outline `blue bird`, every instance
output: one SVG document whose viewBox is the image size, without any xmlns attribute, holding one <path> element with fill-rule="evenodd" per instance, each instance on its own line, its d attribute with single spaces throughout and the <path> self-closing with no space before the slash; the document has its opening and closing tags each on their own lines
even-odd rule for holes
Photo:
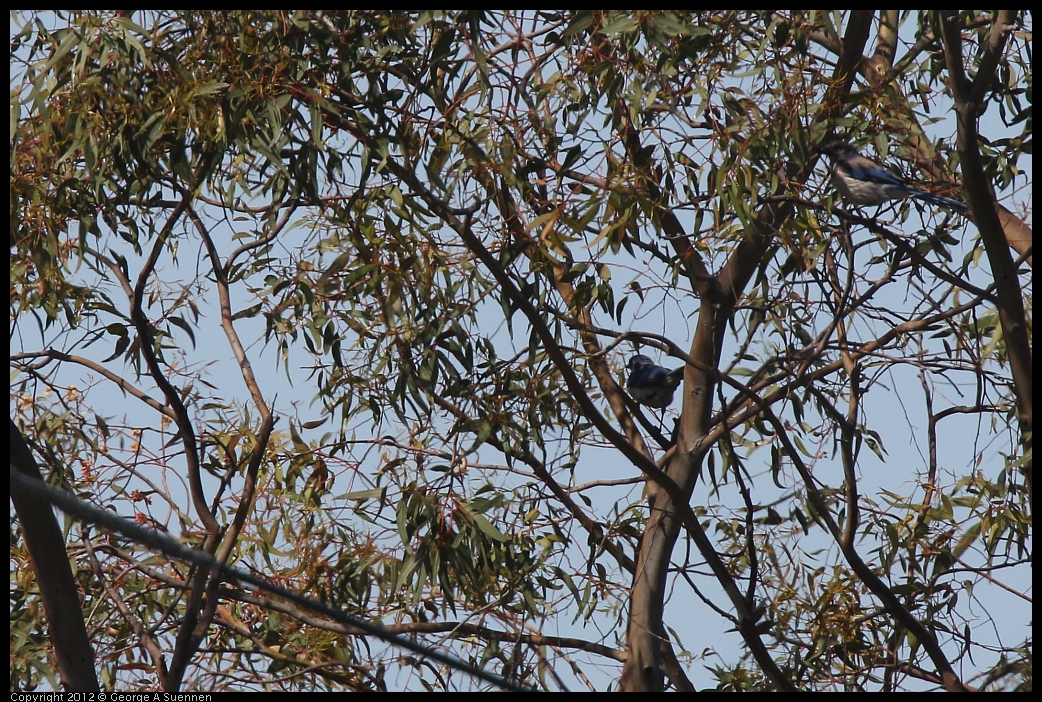
<svg viewBox="0 0 1042 702">
<path fill-rule="evenodd" d="M 957 200 L 909 187 L 901 177 L 859 154 L 857 150 L 847 142 L 833 142 L 824 146 L 823 150 L 832 160 L 832 181 L 837 190 L 849 201 L 858 205 L 878 205 L 891 200 L 913 197 L 962 213 L 967 211 L 967 206 Z"/>
<path fill-rule="evenodd" d="M 679 368 L 671 371 L 666 368 L 657 365 L 648 357 L 641 354 L 636 354 L 628 361 L 627 366 L 630 373 L 626 386 L 629 393 L 634 400 L 646 406 L 659 409 L 668 407 L 673 401 L 674 392 L 683 380 L 684 367 Z"/>
</svg>

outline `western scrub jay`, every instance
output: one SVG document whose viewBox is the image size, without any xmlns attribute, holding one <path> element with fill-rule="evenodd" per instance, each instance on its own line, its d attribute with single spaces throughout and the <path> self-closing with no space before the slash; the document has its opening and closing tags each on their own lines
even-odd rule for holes
<svg viewBox="0 0 1042 702">
<path fill-rule="evenodd" d="M 657 365 L 648 357 L 641 354 L 636 354 L 628 361 L 627 366 L 630 373 L 626 386 L 631 397 L 639 403 L 654 408 L 660 409 L 668 407 L 673 401 L 674 392 L 683 380 L 684 367 L 679 368 L 671 371 L 666 368 Z"/>
<path fill-rule="evenodd" d="M 853 146 L 844 142 L 833 142 L 824 146 L 823 150 L 832 160 L 832 181 L 837 190 L 850 202 L 860 205 L 878 205 L 891 200 L 913 197 L 962 213 L 967 211 L 967 205 L 954 199 L 912 188 L 906 185 L 901 177 L 859 154 Z"/>
</svg>

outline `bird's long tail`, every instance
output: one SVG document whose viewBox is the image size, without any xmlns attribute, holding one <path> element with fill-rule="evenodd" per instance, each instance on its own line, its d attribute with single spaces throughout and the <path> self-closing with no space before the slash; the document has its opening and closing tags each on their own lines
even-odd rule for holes
<svg viewBox="0 0 1042 702">
<path fill-rule="evenodd" d="M 914 192 L 914 197 L 931 203 L 943 207 L 947 208 L 960 213 L 965 213 L 969 210 L 965 204 L 957 200 L 925 191 L 917 191 Z"/>
</svg>

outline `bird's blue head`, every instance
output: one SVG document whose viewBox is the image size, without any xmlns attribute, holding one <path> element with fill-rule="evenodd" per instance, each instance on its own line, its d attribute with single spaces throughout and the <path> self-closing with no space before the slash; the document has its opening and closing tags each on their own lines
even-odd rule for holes
<svg viewBox="0 0 1042 702">
<path fill-rule="evenodd" d="M 837 140 L 828 142 L 822 146 L 822 152 L 835 159 L 843 158 L 847 158 L 858 154 L 858 150 L 848 142 L 841 140 Z"/>
<path fill-rule="evenodd" d="M 655 364 L 650 358 L 642 354 L 637 354 L 630 358 L 627 364 L 627 369 L 632 372 L 643 367 L 654 366 Z"/>
</svg>

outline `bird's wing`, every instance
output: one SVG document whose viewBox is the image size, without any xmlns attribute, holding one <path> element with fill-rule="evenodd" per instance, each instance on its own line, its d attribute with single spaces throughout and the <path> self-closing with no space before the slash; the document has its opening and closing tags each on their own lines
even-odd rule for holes
<svg viewBox="0 0 1042 702">
<path fill-rule="evenodd" d="M 845 163 L 848 175 L 858 180 L 885 185 L 900 187 L 906 187 L 903 179 L 889 170 L 884 169 L 864 157 L 858 157 Z"/>
</svg>

